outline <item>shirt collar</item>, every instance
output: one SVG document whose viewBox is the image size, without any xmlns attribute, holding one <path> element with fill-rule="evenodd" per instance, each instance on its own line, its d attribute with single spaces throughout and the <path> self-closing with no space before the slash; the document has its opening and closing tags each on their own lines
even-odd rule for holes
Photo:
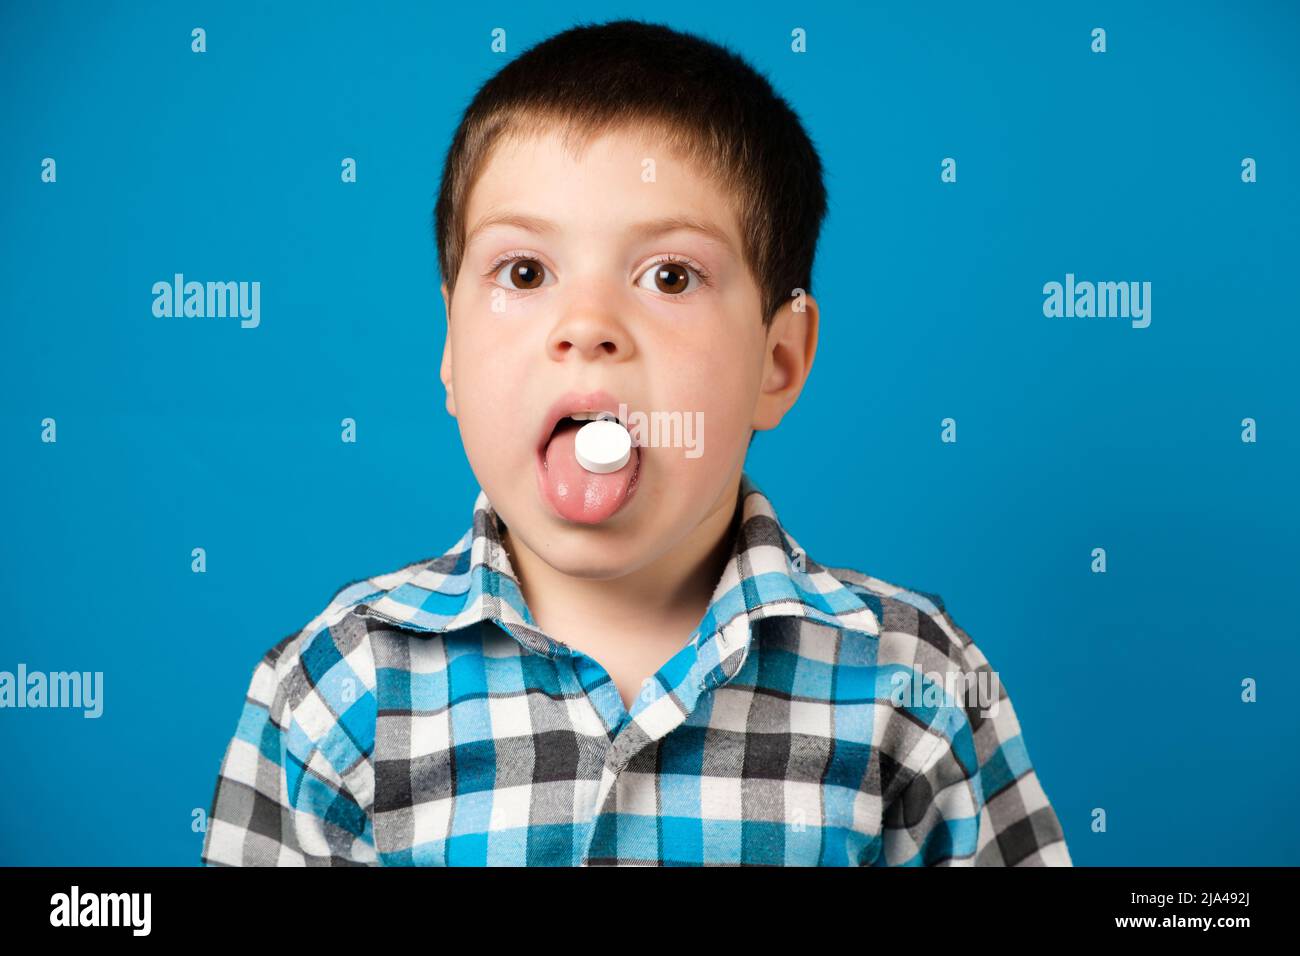
<svg viewBox="0 0 1300 956">
<path fill-rule="evenodd" d="M 746 472 L 742 474 L 738 498 L 742 516 L 734 531 L 732 551 L 694 638 L 701 655 L 717 662 L 718 680 L 729 679 L 741 666 L 751 641 L 753 623 L 764 618 L 782 616 L 801 618 L 834 627 L 879 635 L 879 602 L 864 589 L 847 584 L 809 558 L 781 525 L 771 503 Z M 492 620 L 527 648 L 550 657 L 570 655 L 572 649 L 542 632 L 529 611 L 502 539 L 505 524 L 481 489 L 474 506 L 472 525 L 455 545 L 440 556 L 371 581 L 384 587 L 363 600 L 357 612 L 418 632 L 445 633 Z"/>
</svg>

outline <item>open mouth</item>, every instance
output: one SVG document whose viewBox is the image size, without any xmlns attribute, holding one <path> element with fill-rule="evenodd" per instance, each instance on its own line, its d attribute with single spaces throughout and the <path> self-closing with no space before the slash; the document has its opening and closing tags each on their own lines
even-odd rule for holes
<svg viewBox="0 0 1300 956">
<path fill-rule="evenodd" d="M 575 447 L 577 432 L 590 421 L 605 419 L 619 421 L 616 413 L 602 408 L 586 409 L 580 408 L 561 415 L 553 414 L 554 424 L 539 446 L 537 457 L 538 481 L 542 496 L 561 518 L 581 524 L 597 524 L 607 520 L 626 506 L 638 486 L 641 473 L 641 449 L 634 444 L 628 462 L 617 470 L 609 473 L 593 473 L 583 468 L 576 458 Z"/>
</svg>

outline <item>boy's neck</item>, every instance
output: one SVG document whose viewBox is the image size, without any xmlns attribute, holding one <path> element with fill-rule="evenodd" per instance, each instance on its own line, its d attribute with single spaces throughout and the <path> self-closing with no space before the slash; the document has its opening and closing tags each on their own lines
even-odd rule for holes
<svg viewBox="0 0 1300 956">
<path fill-rule="evenodd" d="M 571 576 L 554 568 L 505 529 L 503 541 L 532 617 L 545 634 L 581 649 L 582 639 L 604 635 L 614 637 L 659 635 L 670 648 L 681 647 L 702 618 L 733 549 L 738 511 L 739 471 L 715 505 L 696 528 L 674 548 L 646 566 L 619 578 L 594 579 Z"/>
</svg>

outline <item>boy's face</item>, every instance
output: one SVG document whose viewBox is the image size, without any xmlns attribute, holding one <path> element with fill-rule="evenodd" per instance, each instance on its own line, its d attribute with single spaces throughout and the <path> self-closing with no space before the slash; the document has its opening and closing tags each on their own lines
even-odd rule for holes
<svg viewBox="0 0 1300 956">
<path fill-rule="evenodd" d="M 472 470 L 513 537 L 562 573 L 593 578 L 621 577 L 664 556 L 703 527 L 726 527 L 752 430 L 773 428 L 794 401 L 810 367 L 816 340 L 816 308 L 810 297 L 802 313 L 783 307 L 769 333 L 761 321 L 760 293 L 745 259 L 729 195 L 652 140 L 618 132 L 593 141 L 580 161 L 573 161 L 553 135 L 500 143 L 471 191 L 467 208 L 465 249 L 451 302 L 445 282 L 442 288 L 450 328 L 440 371 Z M 565 395 L 607 394 L 596 406 L 645 418 L 631 461 L 618 476 L 592 476 L 573 465 L 573 432 L 548 442 L 548 421 L 566 409 Z M 717 238 L 686 228 L 646 234 L 637 226 L 666 218 L 690 218 L 719 230 Z M 653 414 L 674 413 L 682 427 L 652 432 Z M 504 216 L 536 220 L 533 226 L 485 220 Z"/>
</svg>

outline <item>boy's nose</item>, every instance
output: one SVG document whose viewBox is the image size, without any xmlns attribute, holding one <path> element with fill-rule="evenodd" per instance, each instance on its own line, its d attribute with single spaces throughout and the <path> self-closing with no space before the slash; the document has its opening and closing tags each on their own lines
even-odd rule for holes
<svg viewBox="0 0 1300 956">
<path fill-rule="evenodd" d="M 635 351 L 631 337 L 621 323 L 616 319 L 589 312 L 571 314 L 556 325 L 547 341 L 547 353 L 553 360 L 562 361 L 575 352 L 584 358 L 591 359 L 609 358 L 620 361 L 630 358 Z"/>
</svg>

